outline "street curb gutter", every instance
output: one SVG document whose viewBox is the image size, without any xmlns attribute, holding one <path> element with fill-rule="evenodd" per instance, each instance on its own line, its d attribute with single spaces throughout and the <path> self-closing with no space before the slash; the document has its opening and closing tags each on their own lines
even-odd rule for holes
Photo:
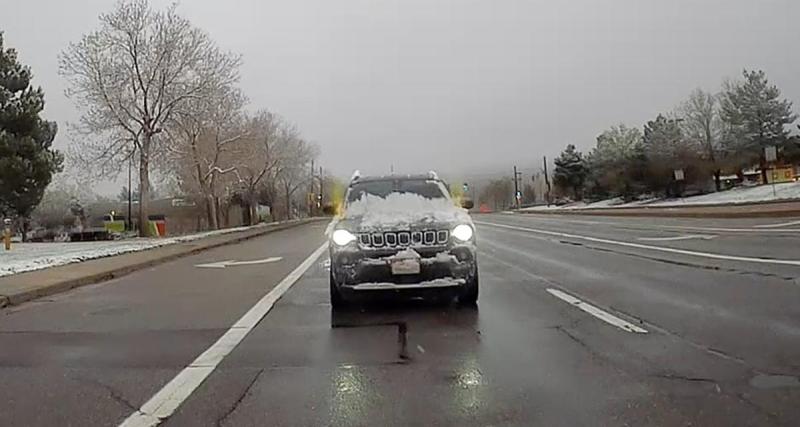
<svg viewBox="0 0 800 427">
<path fill-rule="evenodd" d="M 142 269 L 218 247 L 234 244 L 274 232 L 325 220 L 323 217 L 268 224 L 249 230 L 207 237 L 192 241 L 181 242 L 144 250 L 43 269 L 0 277 L 0 289 L 4 288 L 2 283 L 18 282 L 37 283 L 23 291 L 0 296 L 0 308 L 16 305 L 39 298 L 56 294 L 79 287 L 98 283 L 123 276 Z M 125 262 L 124 258 L 130 258 L 131 262 Z M 113 264 L 104 268 L 103 264 Z"/>
</svg>

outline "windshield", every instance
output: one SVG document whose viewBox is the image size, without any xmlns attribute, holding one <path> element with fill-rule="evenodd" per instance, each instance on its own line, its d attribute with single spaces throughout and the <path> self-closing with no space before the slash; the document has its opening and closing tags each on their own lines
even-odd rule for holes
<svg viewBox="0 0 800 427">
<path fill-rule="evenodd" d="M 392 193 L 409 194 L 414 194 L 429 199 L 446 199 L 448 192 L 441 182 L 433 180 L 425 180 L 421 179 L 413 180 L 404 179 L 402 180 L 382 180 L 359 182 L 351 185 L 347 199 L 349 204 L 362 198 L 365 195 L 375 196 L 385 198 Z"/>
</svg>

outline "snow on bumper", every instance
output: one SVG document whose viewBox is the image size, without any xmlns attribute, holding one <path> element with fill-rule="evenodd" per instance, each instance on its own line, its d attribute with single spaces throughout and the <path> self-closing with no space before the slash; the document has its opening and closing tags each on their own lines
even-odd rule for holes
<svg viewBox="0 0 800 427">
<path fill-rule="evenodd" d="M 474 246 L 456 246 L 448 249 L 424 250 L 410 254 L 408 250 L 399 252 L 389 251 L 337 251 L 332 254 L 331 268 L 336 281 L 341 287 L 356 290 L 443 288 L 461 286 L 475 273 L 476 265 Z M 416 255 L 419 265 L 419 274 L 392 274 L 392 261 Z"/>
</svg>

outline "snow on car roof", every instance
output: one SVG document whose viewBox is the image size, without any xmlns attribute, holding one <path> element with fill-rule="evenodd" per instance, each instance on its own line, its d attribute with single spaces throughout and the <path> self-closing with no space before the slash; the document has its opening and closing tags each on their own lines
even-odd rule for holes
<svg viewBox="0 0 800 427">
<path fill-rule="evenodd" d="M 436 176 L 432 176 L 428 174 L 392 174 L 390 175 L 362 176 L 356 181 L 359 182 L 384 181 L 403 180 L 423 180 L 442 181 Z"/>
</svg>

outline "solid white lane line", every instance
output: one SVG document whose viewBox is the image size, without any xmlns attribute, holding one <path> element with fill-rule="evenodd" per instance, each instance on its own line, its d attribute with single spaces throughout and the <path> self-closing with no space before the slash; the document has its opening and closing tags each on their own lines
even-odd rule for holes
<svg viewBox="0 0 800 427">
<path fill-rule="evenodd" d="M 592 225 L 605 225 L 625 228 L 626 229 L 651 230 L 678 230 L 708 232 L 725 232 L 748 233 L 778 233 L 782 234 L 791 233 L 800 233 L 800 229 L 796 228 L 790 229 L 771 229 L 785 226 L 800 225 L 800 221 L 774 225 L 760 226 L 754 226 L 751 228 L 736 228 L 714 227 L 689 226 L 671 225 L 655 225 L 651 227 L 643 227 L 641 223 L 624 223 L 609 221 L 587 221 L 550 218 L 546 217 L 529 215 L 531 217 L 537 219 L 569 223 Z"/>
<path fill-rule="evenodd" d="M 601 309 L 596 307 L 557 289 L 551 288 L 546 288 L 547 292 L 556 297 L 607 323 L 617 327 L 627 332 L 644 334 L 649 332 L 648 331 L 615 316 Z"/>
<path fill-rule="evenodd" d="M 316 261 L 325 251 L 328 247 L 327 243 L 317 249 L 268 293 L 263 297 L 245 314 L 221 337 L 217 341 L 177 375 L 140 408 L 122 422 L 121 427 L 151 427 L 159 424 L 173 413 L 203 382 L 214 370 L 218 365 L 245 337 L 271 309 L 275 303 Z"/>
<path fill-rule="evenodd" d="M 793 221 L 784 223 L 774 224 L 755 225 L 754 228 L 776 228 L 785 227 L 789 226 L 800 225 L 800 220 L 796 221 Z"/>
<path fill-rule="evenodd" d="M 655 229 L 685 230 L 690 231 L 713 232 L 731 232 L 754 233 L 779 233 L 783 234 L 788 233 L 800 233 L 800 229 L 775 229 L 753 228 L 727 228 L 705 227 L 681 226 L 671 226 L 663 225 L 661 226 L 656 226 Z"/>
<path fill-rule="evenodd" d="M 644 241 L 679 241 L 684 240 L 699 239 L 710 240 L 718 236 L 714 235 L 682 235 L 684 236 L 664 237 L 643 237 L 637 238 L 637 240 Z"/>
<path fill-rule="evenodd" d="M 795 260 L 746 257 L 703 252 L 680 249 L 613 240 L 544 230 L 500 224 L 479 221 L 475 221 L 476 224 L 521 231 L 525 231 L 547 235 L 614 245 L 642 249 L 706 258 L 734 261 L 747 262 L 765 264 L 800 266 L 800 260 Z"/>
</svg>

